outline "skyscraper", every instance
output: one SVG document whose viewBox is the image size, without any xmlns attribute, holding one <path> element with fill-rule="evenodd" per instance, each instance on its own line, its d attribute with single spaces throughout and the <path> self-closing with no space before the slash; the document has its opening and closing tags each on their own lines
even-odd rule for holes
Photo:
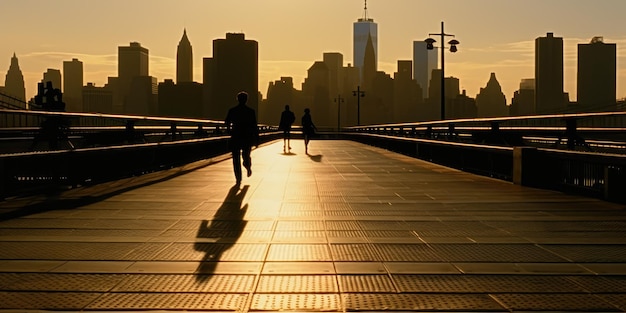
<svg viewBox="0 0 626 313">
<path fill-rule="evenodd" d="M 131 42 L 129 46 L 118 46 L 118 77 L 115 81 L 114 104 L 113 110 L 117 112 L 147 115 L 156 112 L 157 86 L 156 79 L 149 76 L 149 50 L 137 42 Z"/>
<path fill-rule="evenodd" d="M 186 28 L 179 43 L 177 48 L 176 79 L 176 83 L 187 82 L 193 82 L 193 58 L 192 47 L 186 33 Z"/>
<path fill-rule="evenodd" d="M 581 112 L 610 111 L 616 110 L 616 44 L 608 44 L 604 42 L 602 37 L 594 37 L 589 44 L 578 44 L 578 65 L 577 88 L 578 107 Z"/>
<path fill-rule="evenodd" d="M 508 116 L 509 114 L 505 95 L 503 94 L 501 86 L 496 77 L 495 73 L 492 72 L 489 80 L 484 88 L 480 88 L 480 91 L 476 98 L 477 113 L 478 117 L 493 117 Z"/>
<path fill-rule="evenodd" d="M 83 112 L 82 101 L 83 73 L 83 63 L 75 58 L 70 61 L 63 61 L 63 99 L 66 104 L 66 111 L 71 112 Z"/>
<path fill-rule="evenodd" d="M 413 41 L 413 77 L 422 89 L 422 98 L 428 98 L 429 83 L 431 78 L 432 70 L 437 69 L 438 63 L 438 57 L 437 50 L 433 49 L 429 50 L 426 46 L 427 45 L 425 41 Z"/>
<path fill-rule="evenodd" d="M 537 114 L 549 114 L 564 113 L 566 108 L 565 97 L 563 88 L 564 84 L 563 75 L 563 38 L 559 37 L 554 37 L 553 33 L 547 33 L 547 37 L 538 37 L 535 41 L 535 84 L 536 110 Z"/>
<path fill-rule="evenodd" d="M 236 95 L 242 91 L 248 92 L 248 106 L 258 111 L 259 96 L 258 87 L 258 42 L 253 40 L 246 40 L 244 33 L 227 33 L 225 39 L 214 39 L 213 44 L 213 58 L 203 58 L 203 77 L 204 88 L 203 97 L 209 118 L 223 120 L 226 116 L 228 109 L 236 104 Z"/>
<path fill-rule="evenodd" d="M 137 42 L 131 42 L 129 46 L 118 46 L 118 77 L 122 80 L 138 76 L 149 76 L 149 52 L 147 48 L 141 46 L 141 44 Z"/>
<path fill-rule="evenodd" d="M 51 82 L 53 87 L 53 88 L 57 89 L 62 90 L 62 86 L 61 84 L 62 78 L 61 71 L 58 69 L 54 69 L 48 68 L 46 72 L 43 73 L 43 77 L 41 82 L 42 82 L 44 86 L 47 86 L 47 82 Z"/>
<path fill-rule="evenodd" d="M 374 54 L 374 72 L 377 72 L 378 48 L 377 25 L 373 19 L 367 17 L 367 0 L 365 0 L 364 14 L 363 17 L 358 19 L 353 25 L 353 57 L 354 67 L 359 69 L 361 79 L 361 83 L 363 83 L 363 70 L 368 40 L 371 40 Z"/>
<path fill-rule="evenodd" d="M 24 79 L 18 63 L 18 59 L 14 53 L 11 59 L 11 63 L 8 71 L 5 77 L 5 82 L 4 93 L 8 95 L 18 99 L 24 103 L 19 105 L 24 105 L 25 109 L 25 101 L 26 97 L 25 94 Z"/>
</svg>

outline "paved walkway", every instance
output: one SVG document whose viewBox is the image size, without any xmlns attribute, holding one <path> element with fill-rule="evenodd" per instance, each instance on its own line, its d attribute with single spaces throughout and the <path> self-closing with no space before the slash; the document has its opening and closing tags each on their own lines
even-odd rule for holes
<svg viewBox="0 0 626 313">
<path fill-rule="evenodd" d="M 229 160 L 213 163 L 203 162 L 184 168 L 64 193 L 56 202 L 10 200 L 1 204 L 0 237 L 0 310 L 205 310 L 249 312 L 260 311 L 499 311 L 626 311 L 626 211 L 622 205 L 517 186 L 509 183 L 469 174 L 349 141 L 312 141 L 309 150 L 313 155 L 305 156 L 302 141 L 294 141 L 292 154 L 283 154 L 281 141 L 253 150 L 253 175 L 236 188 Z"/>
</svg>

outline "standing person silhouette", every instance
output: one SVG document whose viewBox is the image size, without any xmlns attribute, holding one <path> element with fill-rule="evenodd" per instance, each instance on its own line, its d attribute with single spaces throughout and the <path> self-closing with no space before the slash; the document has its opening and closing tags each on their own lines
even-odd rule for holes
<svg viewBox="0 0 626 313">
<path fill-rule="evenodd" d="M 248 178 L 252 175 L 251 165 L 251 157 L 250 155 L 252 146 L 258 146 L 259 134 L 255 111 L 246 105 L 248 97 L 247 92 L 241 92 L 237 94 L 238 105 L 230 109 L 225 120 L 227 131 L 231 134 L 231 139 L 229 145 L 232 153 L 233 167 L 237 186 L 241 183 L 242 178 L 241 159 L 243 157 L 243 165 L 246 169 Z"/>
<path fill-rule="evenodd" d="M 304 137 L 305 149 L 305 153 L 308 154 L 308 144 L 312 136 L 315 135 L 315 132 L 317 129 L 312 120 L 310 113 L 310 109 L 308 108 L 307 107 L 304 111 L 304 115 L 302 117 L 301 121 L 302 125 L 302 129 Z"/>
<path fill-rule="evenodd" d="M 283 130 L 283 144 L 284 142 L 283 149 L 285 153 L 287 149 L 291 150 L 290 143 L 290 133 L 292 125 L 295 121 L 295 115 L 290 109 L 289 105 L 285 105 L 285 110 L 282 112 L 281 117 L 279 124 L 279 130 Z"/>
</svg>

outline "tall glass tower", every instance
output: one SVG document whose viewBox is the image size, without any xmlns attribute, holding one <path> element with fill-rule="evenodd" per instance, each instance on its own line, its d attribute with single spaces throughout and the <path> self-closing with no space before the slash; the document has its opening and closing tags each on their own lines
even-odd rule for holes
<svg viewBox="0 0 626 313">
<path fill-rule="evenodd" d="M 365 0 L 364 14 L 363 17 L 358 19 L 353 25 L 353 58 L 354 66 L 359 70 L 361 85 L 363 82 L 363 70 L 368 39 L 371 38 L 374 51 L 375 70 L 377 70 L 378 56 L 377 24 L 374 20 L 368 17 L 367 12 L 367 0 Z"/>
</svg>

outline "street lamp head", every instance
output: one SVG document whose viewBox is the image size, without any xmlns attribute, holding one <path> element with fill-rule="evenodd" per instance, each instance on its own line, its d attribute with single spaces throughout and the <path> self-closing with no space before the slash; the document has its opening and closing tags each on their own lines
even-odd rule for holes
<svg viewBox="0 0 626 313">
<path fill-rule="evenodd" d="M 428 38 L 424 40 L 426 43 L 427 44 L 426 47 L 428 50 L 433 50 L 434 48 L 434 44 L 436 41 L 437 40 L 430 38 Z"/>
<path fill-rule="evenodd" d="M 455 53 L 453 52 L 457 52 L 458 48 L 457 50 L 456 44 L 457 46 L 460 42 L 455 39 L 453 39 L 448 42 L 450 45 L 450 52 Z"/>
</svg>

